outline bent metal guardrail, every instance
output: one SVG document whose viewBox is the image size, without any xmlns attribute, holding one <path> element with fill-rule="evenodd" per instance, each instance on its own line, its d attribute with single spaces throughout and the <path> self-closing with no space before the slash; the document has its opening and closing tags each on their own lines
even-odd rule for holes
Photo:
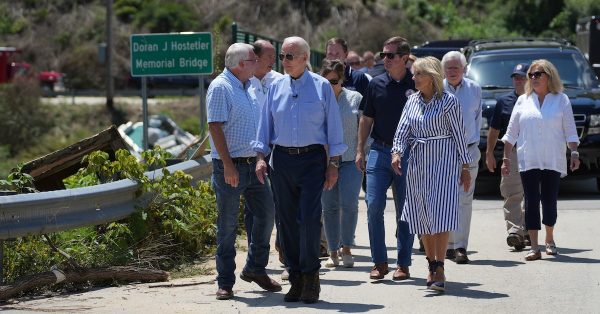
<svg viewBox="0 0 600 314">
<path fill-rule="evenodd" d="M 12 239 L 29 235 L 37 235 L 106 223 L 123 219 L 134 212 L 137 200 L 135 193 L 138 188 L 138 184 L 132 180 L 127 179 L 89 187 L 37 193 L 6 196 L 0 196 L 0 240 Z M 212 167 L 209 155 L 199 159 L 186 161 L 167 167 L 170 172 L 181 170 L 193 177 L 195 182 L 206 179 L 211 175 Z M 162 176 L 162 171 L 148 171 L 145 175 L 151 179 Z"/>
</svg>

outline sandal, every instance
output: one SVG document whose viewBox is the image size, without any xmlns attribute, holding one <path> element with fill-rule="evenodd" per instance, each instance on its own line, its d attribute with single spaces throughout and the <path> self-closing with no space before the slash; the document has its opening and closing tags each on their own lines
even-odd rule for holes
<svg viewBox="0 0 600 314">
<path fill-rule="evenodd" d="M 430 289 L 440 292 L 444 292 L 445 290 L 445 275 L 441 281 L 436 281 L 434 280 L 430 287 Z M 435 265 L 435 272 L 436 276 L 438 272 L 437 269 L 441 267 L 443 271 L 444 267 L 444 262 L 442 261 L 434 261 Z"/>
<path fill-rule="evenodd" d="M 435 261 L 436 260 L 430 260 L 427 256 L 426 258 L 428 262 L 429 276 L 430 280 L 428 280 L 426 281 L 426 285 L 429 289 L 430 288 L 434 281 L 433 280 L 437 264 Z"/>
<path fill-rule="evenodd" d="M 525 258 L 526 261 L 531 261 L 540 260 L 541 258 L 541 253 L 539 249 L 535 250 L 531 249 L 526 255 Z"/>
<path fill-rule="evenodd" d="M 554 242 L 555 241 L 551 241 L 551 242 L 546 243 L 546 247 L 545 251 L 547 255 L 556 255 L 558 254 L 556 246 Z"/>
</svg>

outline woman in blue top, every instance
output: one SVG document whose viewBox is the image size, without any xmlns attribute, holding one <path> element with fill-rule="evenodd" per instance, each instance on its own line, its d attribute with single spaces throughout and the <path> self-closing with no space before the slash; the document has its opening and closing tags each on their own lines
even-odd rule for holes
<svg viewBox="0 0 600 314">
<path fill-rule="evenodd" d="M 321 75 L 329 81 L 332 87 L 338 103 L 342 120 L 344 143 L 348 146 L 348 150 L 343 154 L 338 173 L 338 180 L 331 190 L 323 190 L 322 199 L 324 227 L 330 253 L 330 258 L 325 262 L 325 267 L 335 267 L 339 265 L 340 254 L 337 250 L 342 249 L 341 254 L 342 262 L 344 267 L 353 267 L 354 259 L 351 253 L 351 248 L 354 244 L 354 238 L 357 221 L 359 194 L 362 181 L 362 172 L 358 170 L 354 164 L 358 136 L 359 106 L 363 96 L 358 92 L 349 90 L 342 87 L 344 76 L 344 63 L 339 60 L 325 60 L 321 70 Z"/>
</svg>

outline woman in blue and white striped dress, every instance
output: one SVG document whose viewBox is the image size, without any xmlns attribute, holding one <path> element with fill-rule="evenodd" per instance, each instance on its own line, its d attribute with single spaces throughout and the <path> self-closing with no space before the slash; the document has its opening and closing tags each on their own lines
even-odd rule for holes
<svg viewBox="0 0 600 314">
<path fill-rule="evenodd" d="M 443 90 L 443 73 L 440 61 L 433 57 L 417 58 L 412 67 L 413 79 L 419 92 L 412 95 L 408 98 L 395 135 L 392 150 L 392 168 L 399 174 L 407 174 L 407 184 L 406 199 L 401 219 L 408 222 L 411 233 L 421 234 L 429 266 L 429 274 L 427 280 L 427 286 L 434 290 L 445 291 L 444 259 L 450 231 L 456 229 L 458 224 L 458 195 L 460 184 L 467 191 L 470 181 L 468 165 L 472 158 L 469 154 L 465 140 L 462 114 L 456 98 Z M 410 145 L 411 151 L 407 169 L 400 169 L 401 156 Z"/>
</svg>

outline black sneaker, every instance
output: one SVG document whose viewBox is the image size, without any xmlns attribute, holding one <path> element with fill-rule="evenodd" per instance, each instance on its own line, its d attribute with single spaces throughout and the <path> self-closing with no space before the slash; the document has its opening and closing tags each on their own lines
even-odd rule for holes
<svg viewBox="0 0 600 314">
<path fill-rule="evenodd" d="M 508 246 L 513 247 L 516 249 L 520 247 L 522 251 L 522 249 L 524 246 L 523 241 L 524 243 L 523 238 L 521 235 L 515 233 L 511 233 L 507 236 L 506 241 L 508 245 Z"/>
<path fill-rule="evenodd" d="M 453 249 L 447 249 L 446 252 L 446 259 L 453 260 L 455 259 L 455 250 Z"/>
</svg>

